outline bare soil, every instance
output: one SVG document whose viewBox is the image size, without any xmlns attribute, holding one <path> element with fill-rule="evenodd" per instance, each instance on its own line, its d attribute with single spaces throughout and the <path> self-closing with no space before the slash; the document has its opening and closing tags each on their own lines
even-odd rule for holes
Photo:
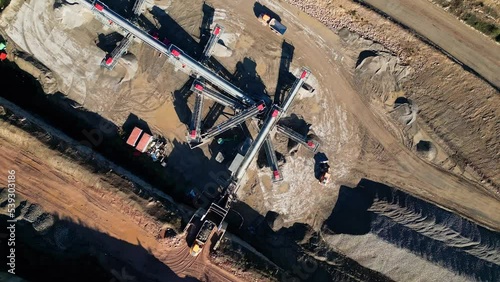
<svg viewBox="0 0 500 282">
<path fill-rule="evenodd" d="M 241 281 L 237 277 L 211 264 L 209 260 L 209 244 L 198 257 L 191 257 L 183 232 L 172 238 L 162 238 L 162 229 L 169 227 L 179 230 L 175 225 L 165 225 L 155 217 L 160 215 L 153 210 L 162 210 L 162 204 L 154 200 L 147 201 L 136 196 L 122 187 L 115 187 L 107 181 L 109 176 L 95 174 L 61 154 L 48 148 L 34 137 L 5 121 L 0 121 L 0 151 L 3 157 L 0 166 L 6 168 L 15 170 L 17 174 L 16 184 L 19 197 L 18 204 L 22 201 L 24 206 L 39 206 L 44 210 L 23 214 L 24 218 L 34 222 L 46 215 L 53 218 L 70 222 L 87 230 L 85 240 L 95 243 L 94 247 L 102 246 L 97 253 L 102 255 L 109 253 L 148 279 L 177 279 L 181 277 L 191 277 L 204 281 Z M 38 231 L 43 233 L 46 229 L 50 229 L 55 222 L 45 222 L 49 224 Z M 157 258 L 161 263 L 144 264 L 145 261 L 156 261 Z M 7 185 L 4 178 L 0 183 L 3 188 Z M 252 275 L 247 272 L 238 275 Z"/>
<path fill-rule="evenodd" d="M 277 150 L 285 159 L 282 169 L 286 180 L 278 185 L 271 184 L 269 169 L 254 167 L 249 171 L 247 184 L 239 192 L 239 198 L 264 216 L 269 210 L 280 214 L 284 228 L 303 222 L 319 230 L 336 205 L 342 185 L 356 186 L 362 177 L 389 185 L 449 210 L 493 230 L 500 230 L 499 174 L 500 98 L 497 90 L 408 31 L 370 10 L 350 1 L 319 1 L 315 0 L 278 2 L 259 1 L 279 15 L 289 30 L 282 39 L 257 22 L 252 2 L 212 0 L 207 2 L 215 7 L 214 20 L 225 27 L 224 43 L 232 52 L 231 57 L 216 58 L 222 66 L 221 74 L 233 78 L 236 84 L 247 92 L 275 94 L 283 39 L 292 44 L 294 49 L 291 71 L 296 72 L 302 65 L 311 69 L 317 91 L 313 96 L 304 95 L 294 103 L 289 113 L 311 125 L 309 129 L 322 143 L 321 151 L 331 162 L 333 181 L 327 187 L 319 185 L 314 173 L 315 157 L 302 149 L 292 155 L 280 137 L 276 136 Z M 221 148 L 214 145 L 191 151 L 185 144 L 186 122 L 189 118 L 192 100 L 184 86 L 189 84 L 187 75 L 176 69 L 145 44 L 135 43 L 130 50 L 139 61 L 136 75 L 129 75 L 127 66 L 121 63 L 111 73 L 97 67 L 105 52 L 95 45 L 100 33 L 109 34 L 112 30 L 103 26 L 90 12 L 75 6 L 54 9 L 50 2 L 36 1 L 29 2 L 13 1 L 0 17 L 0 26 L 15 47 L 30 54 L 50 70 L 57 83 L 57 88 L 75 102 L 120 126 L 133 114 L 145 120 L 151 129 L 169 138 L 174 145 L 174 152 L 169 159 L 184 178 L 190 181 L 186 188 L 196 187 L 203 190 L 211 180 L 205 175 L 224 171 L 224 166 L 215 164 L 213 157 Z M 191 6 L 177 1 L 161 1 L 166 11 L 145 12 L 150 25 L 192 55 L 199 54 L 200 25 L 202 20 L 202 1 L 193 1 Z M 443 29 L 433 29 L 432 36 L 437 36 L 446 30 L 452 30 L 455 37 L 441 44 L 443 49 L 457 40 L 464 41 L 464 48 L 453 47 L 458 53 L 453 56 L 468 58 L 467 46 L 486 40 L 482 57 L 468 65 L 489 80 L 495 81 L 499 63 L 497 56 L 499 47 L 477 32 L 465 26 L 445 13 L 442 18 L 431 17 L 425 24 L 436 24 Z M 417 119 L 409 126 L 394 114 L 394 103 L 403 96 L 418 106 Z M 403 270 L 378 268 L 370 264 L 364 266 L 390 273 L 394 279 L 403 280 L 427 268 Z M 421 140 L 433 143 L 436 155 L 431 158 L 418 152 L 416 146 Z M 423 8 L 432 10 L 425 15 L 440 15 L 444 12 L 427 2 L 418 1 Z M 46 204 L 56 211 L 56 198 L 49 197 Z M 81 14 L 81 20 L 74 22 L 67 18 L 73 13 Z M 413 4 L 406 1 L 398 11 L 404 11 Z M 191 268 L 198 263 L 186 260 Z M 408 20 L 416 19 L 418 15 L 412 13 Z M 40 18 L 35 24 L 27 19 Z M 376 55 L 366 57 L 367 50 Z M 85 217 L 76 210 L 76 216 Z M 383 244 L 376 249 L 383 251 Z"/>
</svg>

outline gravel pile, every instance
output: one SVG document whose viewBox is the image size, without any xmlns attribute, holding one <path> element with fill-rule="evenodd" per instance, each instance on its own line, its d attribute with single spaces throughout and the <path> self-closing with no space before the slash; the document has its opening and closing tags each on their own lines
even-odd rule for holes
<svg viewBox="0 0 500 282">
<path fill-rule="evenodd" d="M 41 233 L 43 233 L 50 229 L 53 226 L 54 222 L 54 218 L 51 214 L 45 213 L 44 213 L 37 217 L 32 224 L 33 228 L 37 231 Z"/>
</svg>

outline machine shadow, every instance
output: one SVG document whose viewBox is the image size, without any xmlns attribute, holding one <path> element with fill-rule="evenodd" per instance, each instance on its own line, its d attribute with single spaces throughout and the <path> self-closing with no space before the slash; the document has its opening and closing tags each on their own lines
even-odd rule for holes
<svg viewBox="0 0 500 282">
<path fill-rule="evenodd" d="M 195 78 L 189 77 L 185 84 L 179 89 L 173 92 L 173 96 L 174 98 L 173 102 L 174 108 L 178 116 L 180 121 L 186 125 L 189 126 L 192 116 L 192 112 L 187 103 L 189 96 L 193 93 L 190 89 L 194 81 Z"/>
<path fill-rule="evenodd" d="M 156 6 L 154 6 L 150 11 L 153 16 L 160 26 L 158 32 L 161 38 L 166 38 L 172 43 L 180 48 L 190 56 L 196 59 L 201 58 L 203 47 L 182 27 L 169 15 L 163 10 Z"/>
<path fill-rule="evenodd" d="M 294 80 L 296 79 L 290 71 L 290 65 L 293 59 L 294 51 L 294 46 L 290 43 L 283 40 L 282 45 L 282 52 L 280 60 L 280 64 L 278 76 L 278 80 L 274 97 L 274 103 L 280 105 L 285 98 L 286 93 L 287 93 L 293 84 Z"/>
<path fill-rule="evenodd" d="M 240 89 L 246 93 L 257 99 L 268 100 L 268 94 L 265 85 L 262 80 L 258 74 L 256 69 L 257 65 L 255 61 L 250 58 L 245 57 L 243 62 L 238 62 L 236 66 L 236 71 L 234 75 L 234 79 Z"/>
<path fill-rule="evenodd" d="M 270 211 L 265 217 L 244 202 L 237 202 L 231 207 L 236 213 L 228 214 L 227 219 L 229 224 L 228 231 L 240 237 L 282 269 L 291 273 L 288 275 L 283 275 L 280 281 L 295 281 L 295 279 L 302 281 L 352 281 L 352 276 L 345 275 L 345 273 L 354 273 L 358 278 L 363 277 L 365 281 L 391 281 L 388 278 L 374 271 L 363 267 L 356 262 L 339 253 L 331 252 L 331 257 L 335 264 L 331 264 L 318 260 L 312 259 L 308 250 L 304 248 L 302 241 L 307 240 L 310 236 L 317 237 L 308 225 L 296 224 L 288 228 L 282 228 L 282 224 L 277 223 L 281 215 Z M 281 228 L 275 231 L 271 227 Z M 314 245 L 320 245 L 319 240 Z M 240 218 L 244 218 L 243 223 Z"/>
<path fill-rule="evenodd" d="M 132 15 L 132 8 L 134 4 L 134 1 L 124 0 L 103 0 L 102 2 L 105 4 L 114 11 L 126 18 L 130 18 Z M 69 2 L 74 2 L 72 1 L 62 1 L 66 3 L 65 4 Z"/>
<path fill-rule="evenodd" d="M 122 128 L 126 135 L 127 136 L 131 133 L 135 126 L 141 129 L 146 133 L 152 135 L 152 132 L 148 124 L 145 120 L 140 119 L 136 114 L 130 113 L 122 127 Z"/>
<path fill-rule="evenodd" d="M 107 53 L 111 53 L 116 47 L 119 42 L 124 38 L 120 33 L 116 32 L 112 32 L 108 34 L 99 34 L 97 39 L 96 46 L 102 50 Z"/>
<path fill-rule="evenodd" d="M 206 46 L 210 37 L 211 31 L 211 25 L 213 24 L 213 20 L 215 12 L 215 9 L 204 2 L 202 6 L 202 10 L 203 14 L 202 21 L 200 28 L 200 43 L 199 41 L 200 46 Z"/>
<path fill-rule="evenodd" d="M 118 239 L 84 224 L 56 214 L 49 214 L 45 213 L 45 217 L 52 217 L 54 224 L 41 233 L 35 230 L 35 224 L 24 219 L 16 222 L 16 275 L 30 281 L 39 281 L 41 272 L 45 281 L 112 281 L 116 279 L 135 279 L 135 281 L 157 281 L 160 277 L 169 281 L 199 281 L 193 278 L 182 278 L 176 275 L 171 269 L 152 254 L 152 250 L 144 247 L 139 241 L 134 244 Z M 5 231 L 7 223 L 4 216 L 0 216 L 2 219 L 0 224 Z M 108 254 L 126 254 L 126 259 Z"/>
</svg>

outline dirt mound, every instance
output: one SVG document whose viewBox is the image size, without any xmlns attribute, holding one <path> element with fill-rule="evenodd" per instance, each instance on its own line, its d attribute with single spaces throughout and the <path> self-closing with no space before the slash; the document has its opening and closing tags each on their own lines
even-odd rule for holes
<svg viewBox="0 0 500 282">
<path fill-rule="evenodd" d="M 450 281 L 468 281 L 472 280 L 487 281 L 495 281 L 499 279 L 500 261 L 499 234 L 485 229 L 464 218 L 402 192 L 372 181 L 363 179 L 356 188 L 341 187 L 338 200 L 329 219 L 324 224 L 328 234 L 323 236 L 333 249 L 346 253 L 363 265 L 385 274 L 396 280 L 407 281 L 414 277 L 424 280 L 431 280 L 435 277 Z"/>
<path fill-rule="evenodd" d="M 72 5 L 64 4 L 54 9 L 54 14 L 55 20 L 59 22 L 62 29 L 74 29 L 83 25 L 89 22 L 93 19 L 93 16 L 90 12 L 89 14 L 87 9 L 81 5 Z"/>
<path fill-rule="evenodd" d="M 128 53 L 123 56 L 122 57 L 120 61 L 121 65 L 125 68 L 126 72 L 126 73 L 121 82 L 124 82 L 132 80 L 136 75 L 139 66 L 137 58 L 134 54 L 130 53 Z"/>
<path fill-rule="evenodd" d="M 398 97 L 395 102 L 394 104 L 394 108 L 391 114 L 395 119 L 400 121 L 403 124 L 407 126 L 411 125 L 416 119 L 417 117 L 418 110 L 418 106 L 416 105 L 410 100 L 404 97 Z"/>
<path fill-rule="evenodd" d="M 266 221 L 273 231 L 277 231 L 281 229 L 283 226 L 283 222 L 284 224 L 283 218 L 278 213 L 271 211 L 270 211 L 266 214 L 265 219 Z"/>
<path fill-rule="evenodd" d="M 379 90 L 383 92 L 389 92 L 398 90 L 398 83 L 403 80 L 408 74 L 408 68 L 401 65 L 399 59 L 395 56 L 386 51 L 374 50 L 364 50 L 359 53 L 355 67 L 355 75 L 366 83 L 370 83 L 376 85 Z"/>
<path fill-rule="evenodd" d="M 416 144 L 415 148 L 418 155 L 430 161 L 434 160 L 436 157 L 437 153 L 437 149 L 433 143 L 429 141 L 421 140 Z"/>
<path fill-rule="evenodd" d="M 46 213 L 42 213 L 33 223 L 33 227 L 38 233 L 42 234 L 48 231 L 54 224 L 54 217 L 50 214 Z"/>
</svg>

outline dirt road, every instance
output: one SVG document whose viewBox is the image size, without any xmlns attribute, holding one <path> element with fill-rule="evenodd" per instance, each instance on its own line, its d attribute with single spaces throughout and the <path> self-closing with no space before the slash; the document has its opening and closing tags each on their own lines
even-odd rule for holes
<svg viewBox="0 0 500 282">
<path fill-rule="evenodd" d="M 459 61 L 476 72 L 485 79 L 498 88 L 500 87 L 500 46 L 490 39 L 472 28 L 461 22 L 452 15 L 436 5 L 427 0 L 365 0 L 365 2 L 388 15 L 397 21 L 408 27 L 435 44 Z"/>
<path fill-rule="evenodd" d="M 181 235 L 173 239 L 158 239 L 161 224 L 148 215 L 133 201 L 122 193 L 112 189 L 96 175 L 53 151 L 26 133 L 2 121 L 0 121 L 0 167 L 4 169 L 15 170 L 17 190 L 20 196 L 31 203 L 40 205 L 45 211 L 95 231 L 90 234 L 104 234 L 88 240 L 98 240 L 108 236 L 115 239 L 107 239 L 102 252 L 109 253 L 149 277 L 162 281 L 178 281 L 182 277 L 193 277 L 200 280 L 217 281 L 239 281 L 239 278 L 210 263 L 208 248 L 197 257 L 189 256 L 189 249 Z M 0 186 L 6 187 L 6 177 L 1 177 Z M 150 254 L 143 249 L 151 252 L 161 263 L 150 258 Z"/>
<path fill-rule="evenodd" d="M 384 148 L 397 163 L 397 165 L 384 164 L 372 164 L 362 168 L 371 179 L 384 182 L 400 188 L 409 193 L 443 207 L 457 212 L 463 216 L 495 230 L 500 230 L 500 215 L 497 211 L 500 207 L 500 202 L 474 183 L 435 166 L 420 159 L 391 134 L 358 93 L 353 90 L 353 86 L 349 81 L 349 73 L 345 72 L 338 68 L 329 55 L 331 54 L 330 46 L 338 46 L 338 37 L 325 27 L 316 23 L 316 21 L 308 16 L 283 3 L 283 12 L 289 26 L 286 37 L 293 40 L 296 53 L 301 54 L 297 61 L 309 67 L 313 73 L 320 74 L 318 78 L 322 93 L 328 103 L 333 105 L 339 103 L 353 114 L 374 139 L 381 143 Z M 243 11 L 238 15 L 243 19 L 253 19 L 251 3 L 239 3 L 239 8 L 227 3 L 229 7 Z M 305 33 L 303 25 L 310 24 L 314 26 L 316 36 Z M 319 44 L 317 34 L 321 37 L 322 44 Z"/>
</svg>

